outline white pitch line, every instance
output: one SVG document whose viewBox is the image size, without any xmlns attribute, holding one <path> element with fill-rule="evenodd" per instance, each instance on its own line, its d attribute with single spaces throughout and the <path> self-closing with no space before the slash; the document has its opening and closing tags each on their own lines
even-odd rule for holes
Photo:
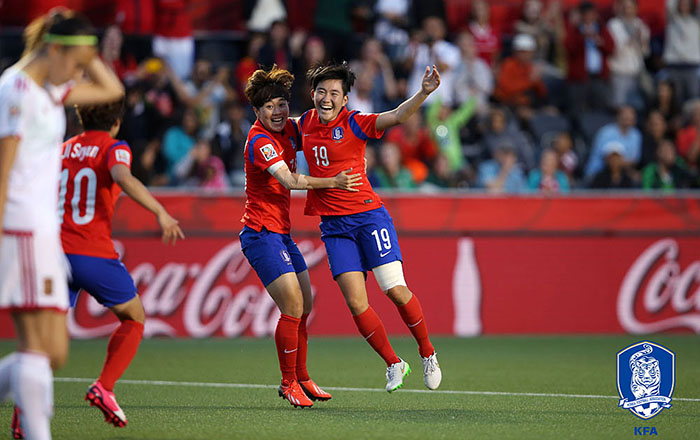
<svg viewBox="0 0 700 440">
<path fill-rule="evenodd" d="M 601 395 L 571 394 L 544 393 L 508 392 L 486 391 L 448 390 L 422 390 L 401 388 L 400 393 L 417 393 L 440 394 L 465 395 L 508 396 L 549 397 L 574 398 L 601 399 L 619 399 L 619 396 Z M 248 384 L 175 381 L 143 380 L 131 380 L 125 379 L 119 380 L 119 384 L 140 385 L 171 386 L 200 387 L 223 388 L 276 389 L 278 385 Z M 376 388 L 330 387 L 325 386 L 322 388 L 333 391 L 372 392 L 386 392 L 385 390 Z M 94 379 L 85 378 L 55 377 L 54 382 L 79 383 L 92 383 Z M 675 401 L 700 402 L 700 398 L 674 398 Z"/>
</svg>

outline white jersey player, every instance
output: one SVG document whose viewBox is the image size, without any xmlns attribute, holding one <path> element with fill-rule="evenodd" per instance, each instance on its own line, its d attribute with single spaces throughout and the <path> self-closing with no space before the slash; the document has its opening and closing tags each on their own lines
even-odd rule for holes
<svg viewBox="0 0 700 440">
<path fill-rule="evenodd" d="M 0 402 L 12 394 L 18 409 L 13 420 L 13 434 L 15 438 L 50 439 L 50 419 L 53 409 L 53 370 L 65 362 L 68 350 L 68 337 L 66 327 L 66 311 L 68 307 L 67 269 L 61 247 L 57 202 L 61 146 L 65 132 L 64 105 L 107 102 L 118 99 L 123 95 L 123 87 L 114 74 L 95 56 L 97 39 L 94 29 L 86 19 L 65 9 L 34 20 L 25 31 L 26 48 L 22 59 L 0 76 L 0 232 L 0 308 L 11 311 L 18 343 L 17 351 L 0 359 Z M 90 80 L 72 83 L 84 71 Z"/>
</svg>

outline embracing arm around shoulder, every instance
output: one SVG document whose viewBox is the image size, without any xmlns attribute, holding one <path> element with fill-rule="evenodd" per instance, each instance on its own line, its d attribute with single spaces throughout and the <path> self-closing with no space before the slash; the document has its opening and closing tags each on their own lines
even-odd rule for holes
<svg viewBox="0 0 700 440">
<path fill-rule="evenodd" d="M 8 136 L 6 137 L 0 138 L 0 242 L 2 238 L 2 228 L 9 181 L 9 176 L 15 158 L 19 143 L 19 138 L 15 136 Z"/>
<path fill-rule="evenodd" d="M 77 83 L 71 90 L 66 99 L 65 105 L 95 104 L 111 102 L 118 100 L 124 95 L 124 87 L 119 79 L 110 68 L 109 68 L 96 56 L 85 69 L 90 81 Z"/>
<path fill-rule="evenodd" d="M 431 69 L 428 65 L 423 76 L 421 89 L 410 98 L 403 102 L 396 108 L 390 111 L 379 114 L 376 120 L 376 131 L 382 131 L 405 122 L 410 116 L 418 110 L 429 95 L 439 87 L 440 83 L 440 75 L 437 68 L 434 64 Z"/>
<path fill-rule="evenodd" d="M 125 193 L 142 206 L 154 214 L 162 230 L 162 238 L 164 243 L 172 242 L 174 244 L 178 238 L 185 239 L 184 234 L 178 225 L 178 221 L 169 215 L 163 206 L 155 199 L 144 185 L 135 177 L 131 173 L 130 169 L 126 165 L 116 164 L 109 170 L 113 180 L 122 188 Z"/>
<path fill-rule="evenodd" d="M 348 174 L 349 170 L 343 171 L 334 177 L 330 178 L 319 178 L 291 172 L 288 167 L 284 162 L 281 161 L 267 169 L 285 188 L 292 190 L 302 190 L 332 188 L 342 189 L 353 192 L 359 191 L 356 186 L 362 185 L 360 174 Z"/>
</svg>

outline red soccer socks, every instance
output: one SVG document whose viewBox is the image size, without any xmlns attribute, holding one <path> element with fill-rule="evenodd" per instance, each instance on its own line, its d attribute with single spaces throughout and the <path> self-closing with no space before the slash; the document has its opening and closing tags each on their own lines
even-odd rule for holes
<svg viewBox="0 0 700 440">
<path fill-rule="evenodd" d="M 393 350 L 387 337 L 387 334 L 382 322 L 371 306 L 367 310 L 359 315 L 352 316 L 359 331 L 372 348 L 379 354 L 388 366 L 395 363 L 400 362 L 400 360 Z"/>
<path fill-rule="evenodd" d="M 139 322 L 131 320 L 124 320 L 111 336 L 108 345 L 106 359 L 100 376 L 99 381 L 106 390 L 112 391 L 116 382 L 122 375 L 129 365 L 136 354 L 143 336 L 144 325 Z"/>
<path fill-rule="evenodd" d="M 427 326 L 425 322 L 422 310 L 420 303 L 414 294 L 406 305 L 401 306 L 397 306 L 399 312 L 402 319 L 409 329 L 419 345 L 419 352 L 422 357 L 426 358 L 432 355 L 435 351 L 429 339 Z"/>
<path fill-rule="evenodd" d="M 301 319 L 286 315 L 281 313 L 275 332 L 275 342 L 278 354 L 279 363 L 283 381 L 287 381 L 291 382 L 296 380 L 299 332 L 299 328 Z"/>
</svg>

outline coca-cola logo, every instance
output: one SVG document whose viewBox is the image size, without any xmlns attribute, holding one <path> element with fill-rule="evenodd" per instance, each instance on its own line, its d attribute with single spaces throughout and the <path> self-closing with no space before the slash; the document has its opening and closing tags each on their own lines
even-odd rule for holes
<svg viewBox="0 0 700 440">
<path fill-rule="evenodd" d="M 679 263 L 679 245 L 674 239 L 662 239 L 652 244 L 640 255 L 627 272 L 620 289 L 617 304 L 617 312 L 619 323 L 627 332 L 637 334 L 659 332 L 673 329 L 686 328 L 700 334 L 700 261 L 693 261 L 683 269 Z M 637 305 L 641 298 L 642 309 L 646 315 L 644 322 L 634 311 L 640 309 Z M 654 320 L 655 315 L 665 317 Z M 668 316 L 669 308 L 672 312 L 672 316 Z"/>
<path fill-rule="evenodd" d="M 247 332 L 254 336 L 266 336 L 273 333 L 280 313 L 256 276 L 250 276 L 252 270 L 241 250 L 238 240 L 227 244 L 217 252 L 203 265 L 199 263 L 169 262 L 158 268 L 151 262 L 140 262 L 131 271 L 147 316 L 144 333 L 146 337 L 159 336 L 180 336 L 205 337 L 216 335 L 235 337 Z M 82 301 L 69 313 L 68 322 L 71 335 L 77 338 L 91 338 L 110 335 L 117 323 L 92 325 L 88 322 L 98 322 L 108 310 L 87 295 L 83 295 Z M 297 243 L 310 268 L 325 260 L 325 250 L 322 246 L 316 247 L 311 240 Z M 81 322 L 77 316 L 84 316 Z M 75 311 L 82 307 L 84 311 Z"/>
</svg>

